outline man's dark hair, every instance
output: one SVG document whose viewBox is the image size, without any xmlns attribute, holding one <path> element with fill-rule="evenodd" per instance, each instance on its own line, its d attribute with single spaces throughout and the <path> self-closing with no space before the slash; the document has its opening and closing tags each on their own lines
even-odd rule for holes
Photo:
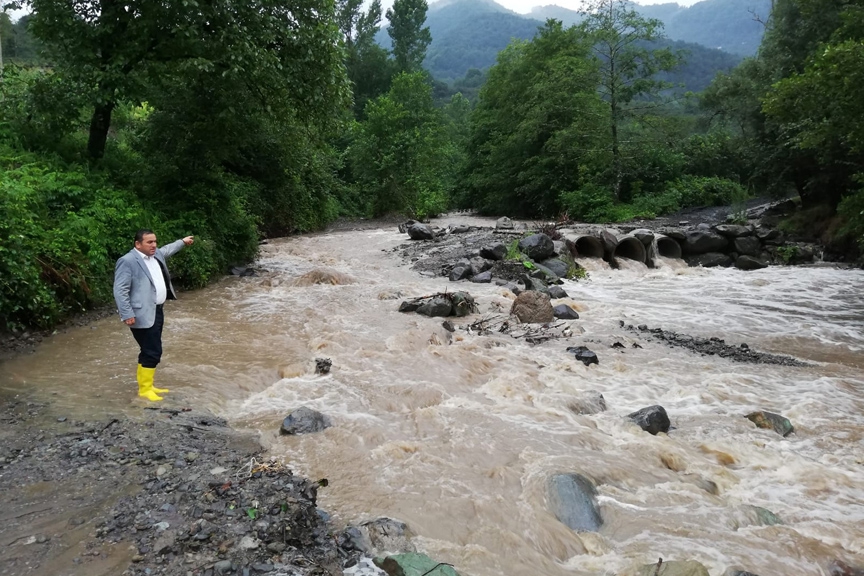
<svg viewBox="0 0 864 576">
<path fill-rule="evenodd" d="M 135 242 L 143 242 L 143 239 L 145 235 L 150 234 L 156 234 L 153 230 L 144 228 L 146 229 L 140 229 L 136 232 L 135 237 Z"/>
</svg>

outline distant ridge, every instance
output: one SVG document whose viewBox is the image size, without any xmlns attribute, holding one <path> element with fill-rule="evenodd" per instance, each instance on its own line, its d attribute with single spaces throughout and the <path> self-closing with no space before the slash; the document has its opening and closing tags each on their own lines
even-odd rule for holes
<svg viewBox="0 0 864 576">
<path fill-rule="evenodd" d="M 442 0 L 431 5 L 427 13 L 427 22 L 433 38 L 424 65 L 437 79 L 450 80 L 462 77 L 471 68 L 486 69 L 494 64 L 498 53 L 514 39 L 531 39 L 549 16 L 570 24 L 575 23 L 579 16 L 577 12 L 554 6 L 539 7 L 529 16 L 517 14 L 491 0 Z M 688 52 L 687 64 L 669 78 L 672 82 L 685 84 L 687 90 L 702 91 L 718 71 L 732 69 L 741 59 L 727 52 L 680 40 L 669 34 L 670 41 L 663 43 Z M 675 4 L 636 7 L 640 9 L 650 8 L 654 14 L 665 13 L 672 15 L 688 14 L 695 6 L 688 9 Z M 389 48 L 391 42 L 385 28 L 376 36 L 380 45 Z M 699 4 L 731 2 L 741 2 L 746 0 L 706 0 Z"/>
</svg>

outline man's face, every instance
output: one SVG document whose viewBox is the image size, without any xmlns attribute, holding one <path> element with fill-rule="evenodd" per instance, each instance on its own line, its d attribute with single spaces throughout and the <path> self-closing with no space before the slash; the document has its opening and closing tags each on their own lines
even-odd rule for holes
<svg viewBox="0 0 864 576">
<path fill-rule="evenodd" d="M 155 234 L 145 234 L 141 242 L 137 241 L 135 243 L 135 248 L 145 255 L 149 256 L 153 256 L 157 249 L 157 239 Z"/>
</svg>

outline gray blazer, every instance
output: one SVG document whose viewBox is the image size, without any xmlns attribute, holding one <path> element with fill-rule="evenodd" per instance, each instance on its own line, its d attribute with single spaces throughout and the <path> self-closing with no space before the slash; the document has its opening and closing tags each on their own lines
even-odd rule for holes
<svg viewBox="0 0 864 576">
<path fill-rule="evenodd" d="M 156 308 L 156 289 L 149 271 L 140 254 L 135 248 L 117 260 L 115 271 L 113 292 L 120 316 L 122 321 L 135 317 L 134 329 L 145 329 L 153 326 L 155 322 Z M 166 282 L 167 299 L 176 299 L 176 294 L 171 283 L 167 268 L 166 259 L 185 247 L 184 241 L 180 239 L 170 244 L 158 248 L 154 256 L 162 267 Z"/>
</svg>

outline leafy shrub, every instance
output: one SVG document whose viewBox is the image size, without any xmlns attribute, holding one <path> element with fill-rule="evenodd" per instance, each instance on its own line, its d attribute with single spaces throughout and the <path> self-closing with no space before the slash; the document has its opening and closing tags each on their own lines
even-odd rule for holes
<svg viewBox="0 0 864 576">
<path fill-rule="evenodd" d="M 680 198 L 679 203 L 681 207 L 714 206 L 722 206 L 729 205 L 748 196 L 747 190 L 738 183 L 727 179 L 716 177 L 703 177 L 687 175 L 668 184 L 667 192 L 675 194 Z"/>
</svg>

